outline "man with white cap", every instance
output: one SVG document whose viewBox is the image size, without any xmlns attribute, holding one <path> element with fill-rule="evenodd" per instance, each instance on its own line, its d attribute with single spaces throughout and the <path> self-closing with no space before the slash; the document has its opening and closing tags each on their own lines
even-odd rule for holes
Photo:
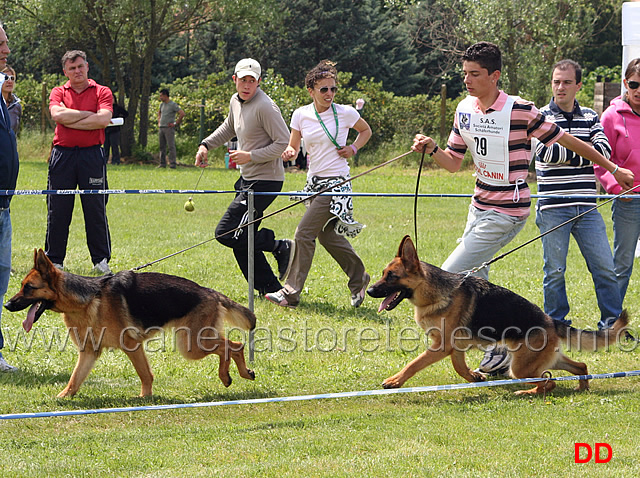
<svg viewBox="0 0 640 478">
<path fill-rule="evenodd" d="M 228 117 L 215 131 L 201 142 L 197 152 L 195 165 L 206 167 L 208 150 L 222 145 L 236 137 L 238 138 L 238 149 L 230 152 L 229 156 L 240 168 L 241 175 L 235 184 L 236 195 L 215 229 L 217 240 L 222 244 L 233 249 L 236 260 L 245 277 L 248 277 L 247 229 L 243 228 L 231 233 L 227 232 L 247 223 L 247 191 L 268 192 L 280 192 L 284 181 L 284 167 L 280 156 L 288 145 L 289 131 L 278 107 L 259 87 L 261 79 L 261 66 L 255 59 L 245 58 L 236 63 L 233 78 L 237 92 L 231 97 Z M 259 229 L 259 222 L 254 225 L 254 287 L 262 295 L 282 289 L 280 282 L 286 277 L 294 255 L 294 242 L 288 239 L 276 240 L 274 232 L 265 228 Z M 276 195 L 255 195 L 255 219 L 262 217 L 265 210 L 275 199 Z M 263 252 L 272 252 L 278 264 L 278 278 L 273 272 Z"/>
</svg>

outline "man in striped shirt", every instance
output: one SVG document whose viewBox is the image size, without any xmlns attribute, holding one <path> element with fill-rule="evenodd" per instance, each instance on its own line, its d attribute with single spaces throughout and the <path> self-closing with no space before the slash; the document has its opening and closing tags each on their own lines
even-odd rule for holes
<svg viewBox="0 0 640 478">
<path fill-rule="evenodd" d="M 501 53 L 497 45 L 487 42 L 479 42 L 468 48 L 462 58 L 464 80 L 469 96 L 459 104 L 446 150 L 439 148 L 433 138 L 420 134 L 415 137 L 412 149 L 418 152 L 426 151 L 433 157 L 437 164 L 451 172 L 459 171 L 466 151 L 473 157 L 477 179 L 465 230 L 459 244 L 443 265 L 443 269 L 452 272 L 468 271 L 488 261 L 503 247 L 510 242 L 524 226 L 530 207 L 530 191 L 525 181 L 532 156 L 532 137 L 548 147 L 557 142 L 612 172 L 623 187 L 633 187 L 633 173 L 614 164 L 586 143 L 565 132 L 539 112 L 531 102 L 504 93 L 498 86 L 502 66 Z M 479 370 L 486 373 L 504 373 L 510 358 L 506 353 L 492 355 L 489 350 Z M 488 280 L 488 266 L 474 273 Z"/>
<path fill-rule="evenodd" d="M 580 218 L 542 237 L 544 261 L 544 274 L 543 287 L 545 312 L 553 318 L 570 324 L 571 320 L 566 319 L 570 309 L 566 292 L 565 279 L 566 261 L 571 236 L 572 234 L 586 262 L 593 280 L 600 316 L 598 328 L 602 329 L 611 325 L 622 311 L 622 302 L 614 271 L 613 259 L 604 222 L 599 212 L 595 209 Z M 541 234 L 593 208 L 596 203 L 596 182 L 593 165 L 590 161 L 558 144 L 548 147 L 539 142 L 536 149 L 536 169 L 539 193 L 546 196 L 538 200 L 536 207 L 536 222 Z M 552 70 L 552 85 L 553 99 L 540 111 L 549 119 L 565 130 L 593 147 L 608 159 L 611 153 L 611 148 L 595 111 L 580 106 L 574 98 L 581 87 L 582 69 L 577 62 L 565 59 L 555 64 Z M 570 195 L 588 196 L 571 198 Z"/>
</svg>

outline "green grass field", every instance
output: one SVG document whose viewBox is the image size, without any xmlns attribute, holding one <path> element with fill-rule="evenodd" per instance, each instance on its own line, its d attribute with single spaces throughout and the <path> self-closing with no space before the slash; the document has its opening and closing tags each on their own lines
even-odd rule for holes
<svg viewBox="0 0 640 478">
<path fill-rule="evenodd" d="M 640 383 L 637 378 L 594 380 L 588 393 L 573 392 L 576 382 L 561 382 L 549 397 L 522 398 L 512 394 L 520 385 L 441 392 L 203 408 L 0 421 L 0 469 L 5 477 L 53 476 L 202 477 L 214 476 L 305 477 L 345 476 L 581 476 L 640 476 L 639 443 Z M 20 331 L 25 312 L 2 314 L 6 359 L 21 369 L 16 374 L 0 374 L 0 410 L 1 414 L 201 402 L 379 389 L 383 380 L 400 369 L 426 347 L 407 301 L 389 313 L 376 313 L 380 301 L 367 297 L 361 309 L 351 309 L 345 274 L 319 246 L 300 307 L 290 311 L 256 298 L 255 310 L 258 320 L 254 383 L 240 378 L 232 364 L 233 385 L 225 390 L 217 376 L 217 356 L 187 363 L 174 349 L 170 336 L 148 343 L 148 353 L 155 376 L 153 398 L 139 399 L 139 378 L 121 351 L 106 351 L 74 399 L 54 398 L 65 387 L 76 360 L 76 351 L 65 339 L 67 333 L 58 314 L 46 312 L 28 336 Z M 193 214 L 183 210 L 187 195 L 111 195 L 108 210 L 113 246 L 112 270 L 130 269 L 213 237 L 215 225 L 231 198 L 228 194 L 195 195 Z M 406 234 L 413 234 L 413 198 L 356 197 L 356 218 L 368 226 L 352 243 L 376 280 Z M 246 305 L 247 288 L 230 250 L 213 241 L 146 269 L 180 275 L 220 291 Z M 426 198 L 419 201 L 419 252 L 422 259 L 439 266 L 453 249 L 466 221 L 469 198 Z M 21 279 L 32 266 L 33 249 L 44 245 L 46 205 L 44 196 L 18 196 L 12 202 L 14 272 L 6 299 L 18 291 Z M 542 253 L 539 241 L 492 265 L 491 279 L 542 305 Z M 109 167 L 109 185 L 115 189 L 193 189 L 201 170 L 190 167 L 159 171 L 150 166 Z M 574 326 L 595 328 L 599 316 L 591 279 L 577 248 L 572 243 L 567 280 Z M 390 166 L 354 181 L 355 192 L 414 193 L 416 169 Z M 637 370 L 639 352 L 614 349 L 593 354 L 573 351 L 568 355 L 586 362 L 591 373 Z M 65 265 L 68 271 L 86 276 L 91 270 L 80 206 L 77 200 Z M 474 182 L 469 171 L 453 174 L 429 169 L 422 175 L 422 193 L 470 193 Z M 23 153 L 18 189 L 45 189 L 46 183 L 45 153 Z M 408 387 L 463 382 L 447 359 L 428 368 L 406 383 Z M 614 458 L 607 464 L 574 464 L 575 443 L 610 443 Z M 198 189 L 230 190 L 239 173 L 213 167 L 206 170 Z M 264 222 L 282 237 L 292 237 L 303 211 L 300 205 Z M 638 308 L 638 273 L 632 279 L 626 302 L 634 322 Z M 304 182 L 304 174 L 287 174 L 284 191 L 300 189 Z M 538 234 L 533 219 L 511 245 L 515 246 Z M 472 350 L 467 361 L 475 366 L 482 354 Z M 287 198 L 279 197 L 270 210 L 290 204 Z M 609 205 L 600 209 L 611 230 Z"/>
</svg>

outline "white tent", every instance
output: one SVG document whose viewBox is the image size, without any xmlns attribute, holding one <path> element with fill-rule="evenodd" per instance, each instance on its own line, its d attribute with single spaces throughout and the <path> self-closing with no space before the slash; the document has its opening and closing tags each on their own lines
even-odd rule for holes
<svg viewBox="0 0 640 478">
<path fill-rule="evenodd" d="M 623 48 L 622 67 L 622 75 L 624 78 L 624 73 L 629 62 L 634 59 L 640 57 L 640 2 L 625 2 L 622 7 L 622 44 Z M 624 85 L 622 82 L 622 89 L 624 92 Z"/>
</svg>

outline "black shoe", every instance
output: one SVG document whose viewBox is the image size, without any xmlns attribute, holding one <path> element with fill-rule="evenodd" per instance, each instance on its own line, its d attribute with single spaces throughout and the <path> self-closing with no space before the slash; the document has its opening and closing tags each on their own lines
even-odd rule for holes
<svg viewBox="0 0 640 478">
<path fill-rule="evenodd" d="M 295 242 L 288 239 L 284 239 L 279 241 L 278 247 L 272 252 L 276 260 L 278 268 L 279 280 L 284 281 L 289 274 L 294 257 L 295 251 Z"/>
</svg>

